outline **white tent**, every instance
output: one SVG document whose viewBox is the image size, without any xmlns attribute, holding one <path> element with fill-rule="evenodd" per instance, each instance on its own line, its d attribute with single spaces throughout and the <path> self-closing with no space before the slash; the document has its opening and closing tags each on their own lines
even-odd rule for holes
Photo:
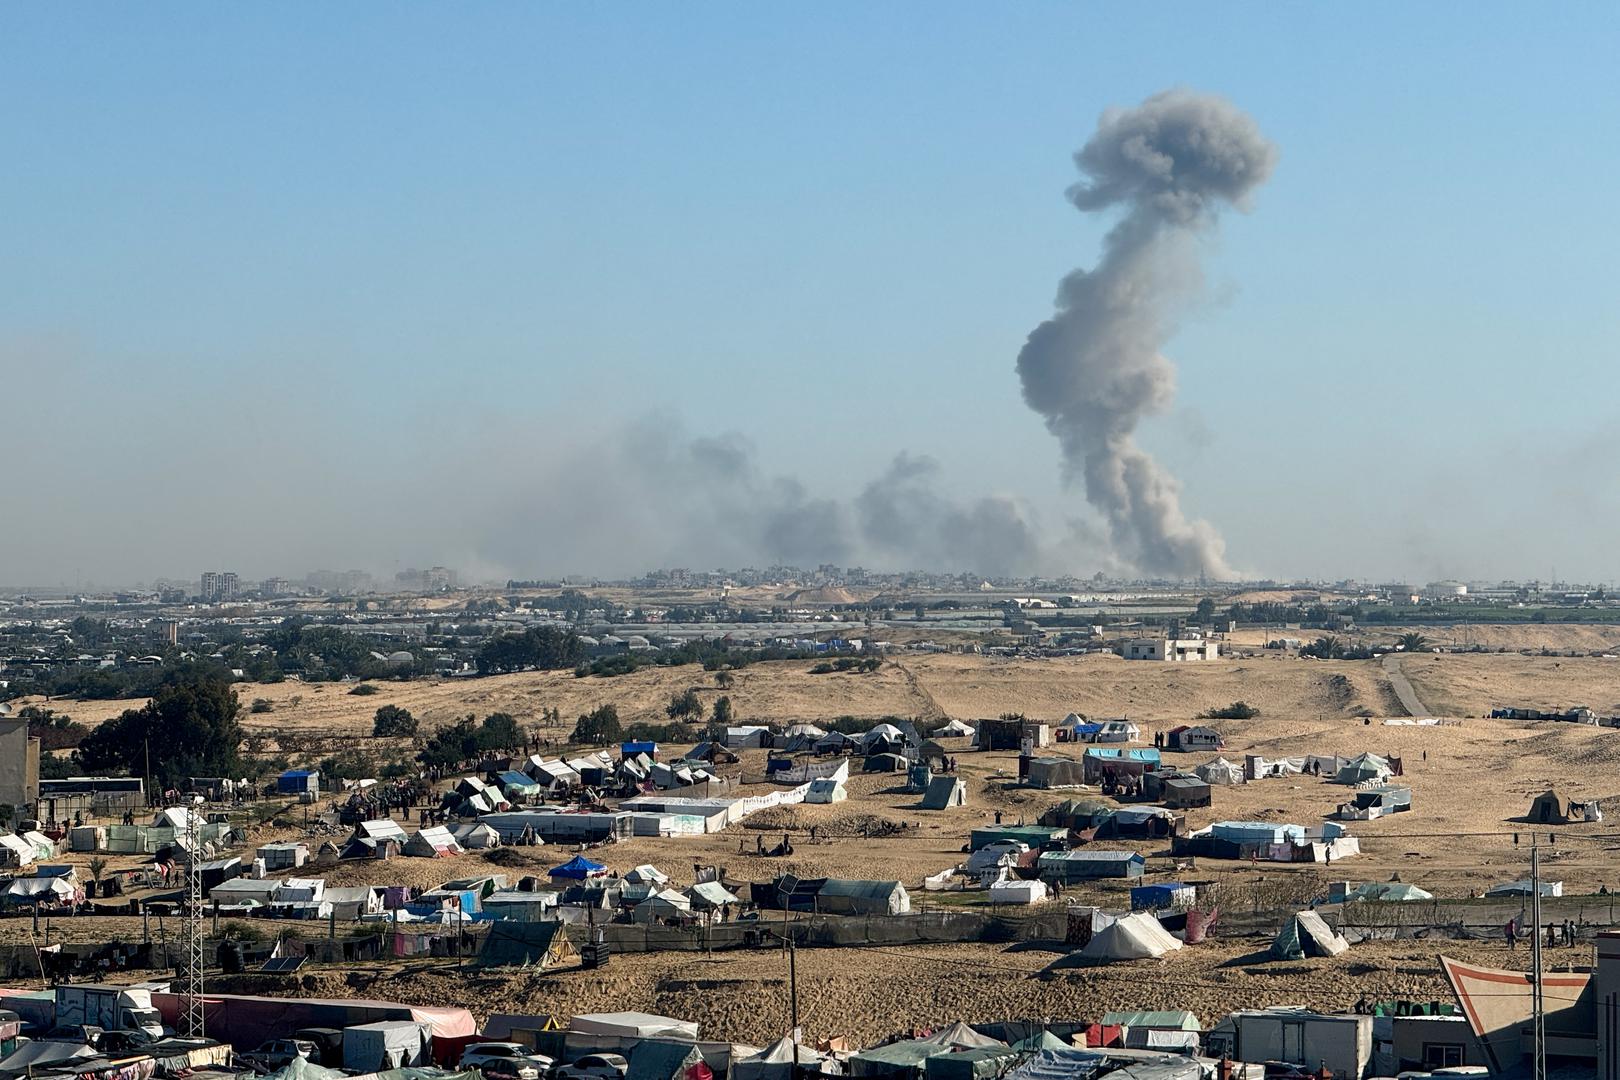
<svg viewBox="0 0 1620 1080">
<path fill-rule="evenodd" d="M 1212 785 L 1240 785 L 1245 783 L 1246 779 L 1243 767 L 1222 757 L 1197 767 L 1194 771 L 1199 778 Z"/>
<path fill-rule="evenodd" d="M 0 847 L 4 848 L 7 854 L 1 861 L 6 865 L 24 866 L 32 863 L 36 857 L 34 846 L 13 833 L 0 834 Z"/>
<path fill-rule="evenodd" d="M 952 719 L 947 723 L 935 729 L 931 734 L 936 738 L 944 738 L 967 737 L 975 734 L 975 728 L 961 719 Z"/>
<path fill-rule="evenodd" d="M 979 1033 L 963 1022 L 958 1021 L 938 1031 L 926 1038 L 918 1040 L 920 1042 L 962 1048 L 1004 1047 L 1008 1044 Z"/>
<path fill-rule="evenodd" d="M 939 810 L 966 804 L 966 783 L 952 776 L 945 775 L 932 778 L 921 803 L 922 809 Z"/>
<path fill-rule="evenodd" d="M 847 792 L 843 784 L 839 780 L 830 778 L 812 779 L 803 801 L 812 804 L 828 804 L 840 802 L 847 799 Z"/>
<path fill-rule="evenodd" d="M 500 837 L 499 832 L 487 824 L 480 822 L 467 822 L 450 826 L 450 830 L 457 843 L 464 849 L 471 850 L 489 849 L 500 846 Z"/>
<path fill-rule="evenodd" d="M 1037 880 L 1004 879 L 990 885 L 988 892 L 991 904 L 1033 904 L 1047 899 L 1048 889 L 1044 882 Z"/>
<path fill-rule="evenodd" d="M 667 884 L 670 880 L 669 876 L 650 864 L 643 864 L 635 867 L 624 875 L 624 880 L 633 883 L 643 883 L 657 885 Z"/>
<path fill-rule="evenodd" d="M 795 1064 L 801 1067 L 818 1066 L 824 1057 L 812 1048 L 795 1043 L 790 1035 L 784 1037 L 754 1056 L 735 1061 L 730 1071 L 731 1080 L 791 1080 Z"/>
<path fill-rule="evenodd" d="M 697 1040 L 699 1032 L 699 1023 L 650 1014 L 634 1012 L 616 1012 L 618 1013 L 575 1014 L 569 1022 L 568 1030 L 576 1033 L 617 1036 L 627 1038 L 649 1038 L 662 1035 L 678 1039 Z"/>
<path fill-rule="evenodd" d="M 1272 957 L 1280 959 L 1299 959 L 1309 956 L 1335 957 L 1349 948 L 1348 942 L 1329 927 L 1319 914 L 1312 910 L 1298 912 L 1282 929 L 1274 940 L 1270 952 Z"/>
<path fill-rule="evenodd" d="M 1182 943 L 1172 935 L 1151 915 L 1139 912 L 1123 916 L 1109 926 L 1099 930 L 1079 952 L 1080 957 L 1090 960 L 1105 962 L 1159 957 L 1182 947 Z"/>
</svg>

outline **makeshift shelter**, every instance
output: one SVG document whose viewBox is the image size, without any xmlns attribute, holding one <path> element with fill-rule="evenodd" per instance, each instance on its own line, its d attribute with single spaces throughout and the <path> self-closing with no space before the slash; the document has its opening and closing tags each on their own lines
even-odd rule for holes
<svg viewBox="0 0 1620 1080">
<path fill-rule="evenodd" d="M 692 1043 L 644 1039 L 629 1050 L 628 1069 L 624 1080 L 712 1080 L 713 1072 L 705 1062 L 699 1048 Z"/>
<path fill-rule="evenodd" d="M 1167 931 L 1152 915 L 1138 912 L 1122 916 L 1111 924 L 1097 931 L 1078 953 L 1081 960 L 1105 963 L 1136 959 L 1157 958 L 1182 947 L 1182 943 Z"/>
<path fill-rule="evenodd" d="M 383 899 L 381 889 L 369 886 L 329 888 L 324 891 L 324 899 L 331 907 L 331 914 L 335 919 L 352 921 L 367 915 L 374 915 L 383 912 Z"/>
<path fill-rule="evenodd" d="M 1006 1074 L 1002 1080 L 1087 1080 L 1098 1073 L 1107 1061 L 1104 1054 L 1090 1050 L 1071 1048 L 1041 1048 Z M 1125 1070 L 1123 1075 L 1128 1075 L 1134 1070 Z"/>
<path fill-rule="evenodd" d="M 1530 806 L 1527 816 L 1528 821 L 1539 824 L 1568 824 L 1583 819 L 1577 804 L 1554 789 L 1550 789 L 1535 797 Z"/>
<path fill-rule="evenodd" d="M 557 892 L 543 891 L 501 890 L 484 897 L 481 903 L 484 912 L 495 919 L 522 922 L 535 922 L 547 920 L 557 909 L 560 897 Z"/>
<path fill-rule="evenodd" d="M 763 748 L 767 746 L 772 736 L 768 727 L 758 725 L 726 726 L 723 737 L 725 746 L 730 749 Z"/>
<path fill-rule="evenodd" d="M 1161 800 L 1166 807 L 1180 809 L 1210 806 L 1213 802 L 1210 783 L 1196 777 L 1176 776 L 1163 781 L 1161 788 Z"/>
<path fill-rule="evenodd" d="M 1008 878 L 991 884 L 987 891 L 987 898 L 992 905 L 1009 904 L 1028 905 L 1046 900 L 1048 896 L 1048 888 L 1043 881 Z"/>
<path fill-rule="evenodd" d="M 1223 749 L 1224 743 L 1221 733 L 1210 727 L 1202 726 L 1182 725 L 1171 729 L 1167 734 L 1166 745 L 1168 749 L 1181 752 L 1191 752 Z"/>
<path fill-rule="evenodd" d="M 1414 885 L 1395 882 L 1393 883 L 1373 883 L 1365 884 L 1347 893 L 1342 899 L 1346 902 L 1410 902 L 1429 901 L 1434 899 L 1433 894 Z"/>
<path fill-rule="evenodd" d="M 484 938 L 475 962 L 479 967 L 527 967 L 542 971 L 578 962 L 578 954 L 570 942 L 562 922 L 499 920 L 490 924 L 489 931 Z"/>
<path fill-rule="evenodd" d="M 1186 909 L 1192 906 L 1196 899 L 1196 888 L 1192 885 L 1175 882 L 1167 882 L 1132 887 L 1130 894 L 1132 910 Z"/>
<path fill-rule="evenodd" d="M 1069 884 L 1100 878 L 1141 878 L 1145 869 L 1145 859 L 1139 853 L 1128 851 L 1079 850 L 1048 852 L 1040 856 L 1037 863 L 1039 875 L 1043 881 L 1061 884 Z"/>
<path fill-rule="evenodd" d="M 0 867 L 19 867 L 28 865 L 35 861 L 36 855 L 34 847 L 15 833 L 0 834 Z"/>
<path fill-rule="evenodd" d="M 631 920 L 636 923 L 653 923 L 663 921 L 677 921 L 689 918 L 692 914 L 692 904 L 690 899 L 683 893 L 670 889 L 655 889 L 646 898 L 635 905 L 631 912 Z"/>
<path fill-rule="evenodd" d="M 923 796 L 921 808 L 927 810 L 941 810 L 966 804 L 966 784 L 953 776 L 946 775 L 935 777 L 931 780 Z"/>
<path fill-rule="evenodd" d="M 796 1070 L 818 1072 L 823 1056 L 812 1048 L 796 1043 L 789 1034 L 753 1056 L 734 1061 L 729 1073 L 730 1080 L 796 1080 Z"/>
<path fill-rule="evenodd" d="M 739 905 L 742 901 L 717 881 L 708 881 L 695 884 L 685 891 L 690 903 L 691 909 L 696 912 L 709 912 L 722 911 Z"/>
<path fill-rule="evenodd" d="M 958 738 L 974 736 L 975 728 L 961 719 L 954 718 L 945 724 L 933 730 L 930 735 L 934 738 Z"/>
<path fill-rule="evenodd" d="M 617 1012 L 613 1013 L 575 1014 L 567 1026 L 570 1032 L 586 1035 L 600 1035 L 628 1039 L 649 1039 L 660 1036 L 691 1041 L 699 1039 L 700 1029 L 698 1023 L 651 1014 L 635 1012 Z"/>
<path fill-rule="evenodd" d="M 458 846 L 465 850 L 484 850 L 500 846 L 500 833 L 488 824 L 476 821 L 459 823 L 448 827 Z"/>
<path fill-rule="evenodd" d="M 1339 955 L 1349 948 L 1348 942 L 1329 927 L 1319 914 L 1312 910 L 1299 912 L 1283 926 L 1271 945 L 1270 954 L 1275 959 L 1299 959 L 1309 956 L 1329 957 Z"/>
<path fill-rule="evenodd" d="M 1140 737 L 1140 727 L 1127 720 L 1103 720 L 1093 739 L 1096 743 L 1125 743 L 1137 741 Z"/>
<path fill-rule="evenodd" d="M 1073 1046 L 1044 1028 L 1034 1034 L 1011 1044 L 1012 1048 L 1021 1052 L 1030 1053 L 1047 1050 L 1072 1050 Z"/>
<path fill-rule="evenodd" d="M 1199 766 L 1193 771 L 1209 785 L 1231 786 L 1240 785 L 1246 782 L 1243 766 L 1223 758 L 1219 758 Z"/>
<path fill-rule="evenodd" d="M 901 729 L 890 723 L 880 723 L 857 738 L 867 754 L 899 751 L 908 745 L 909 740 Z"/>
<path fill-rule="evenodd" d="M 580 855 L 576 855 L 567 862 L 551 869 L 548 873 L 551 878 L 583 881 L 590 878 L 605 876 L 607 872 L 606 866 L 587 859 Z"/>
<path fill-rule="evenodd" d="M 869 914 L 888 915 L 905 914 L 911 910 L 909 895 L 900 881 L 884 881 L 828 879 L 816 895 L 816 909 L 822 912 L 833 914 L 864 915 Z"/>
<path fill-rule="evenodd" d="M 80 890 L 72 883 L 63 877 L 35 877 L 31 878 L 16 878 L 9 884 L 4 895 L 8 904 L 23 906 L 32 906 L 44 903 L 69 903 L 80 897 Z"/>
<path fill-rule="evenodd" d="M 804 798 L 805 803 L 818 804 L 830 804 L 845 801 L 848 797 L 846 789 L 841 781 L 828 778 L 811 780 Z"/>
<path fill-rule="evenodd" d="M 402 850 L 405 855 L 416 857 L 447 857 L 463 854 L 463 851 L 448 828 L 443 826 L 429 826 L 421 829 L 407 840 Z"/>
<path fill-rule="evenodd" d="M 1079 800 L 1070 799 L 1053 805 L 1040 815 L 1039 821 L 1041 825 L 1057 827 L 1073 830 L 1082 830 L 1090 828 L 1112 815 L 1116 809 L 1112 804 L 1094 800 L 1083 799 Z"/>
<path fill-rule="evenodd" d="M 525 800 L 538 796 L 541 792 L 541 785 L 532 779 L 527 773 L 517 770 L 505 770 L 496 775 L 496 784 L 508 800 Z"/>
<path fill-rule="evenodd" d="M 629 883 L 644 884 L 651 884 L 657 886 L 665 885 L 671 880 L 669 876 L 650 864 L 642 864 L 633 868 L 624 875 L 624 880 Z"/>
<path fill-rule="evenodd" d="M 866 757 L 863 766 L 863 772 L 904 772 L 910 767 L 907 759 L 899 754 L 889 753 L 876 753 Z"/>
<path fill-rule="evenodd" d="M 1387 779 L 1395 773 L 1389 760 L 1371 753 L 1362 753 L 1340 767 L 1333 777 L 1334 783 L 1354 785 Z"/>
<path fill-rule="evenodd" d="M 1083 765 L 1074 759 L 1059 757 L 1028 758 L 1025 768 L 1024 782 L 1029 786 L 1042 789 L 1072 788 L 1082 786 L 1086 783 Z"/>
</svg>

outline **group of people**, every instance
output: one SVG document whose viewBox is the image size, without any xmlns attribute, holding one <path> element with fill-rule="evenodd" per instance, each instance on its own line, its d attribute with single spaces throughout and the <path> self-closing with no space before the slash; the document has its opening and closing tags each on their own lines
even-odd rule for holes
<svg viewBox="0 0 1620 1080">
<path fill-rule="evenodd" d="M 1549 947 L 1568 946 L 1575 946 L 1577 927 L 1573 921 L 1567 919 L 1559 923 L 1554 921 L 1545 925 L 1544 932 L 1544 944 Z M 1524 929 L 1518 916 L 1505 923 L 1504 935 L 1508 948 L 1514 950 L 1522 936 Z"/>
</svg>

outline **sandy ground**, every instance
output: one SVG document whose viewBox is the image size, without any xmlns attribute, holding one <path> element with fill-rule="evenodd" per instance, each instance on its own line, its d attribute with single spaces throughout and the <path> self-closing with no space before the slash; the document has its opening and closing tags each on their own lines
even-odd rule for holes
<svg viewBox="0 0 1620 1080">
<path fill-rule="evenodd" d="M 1359 882 L 1400 878 L 1451 899 L 1526 875 L 1531 835 L 1541 843 L 1548 877 L 1564 880 L 1566 895 L 1619 888 L 1620 731 L 1566 724 L 1495 721 L 1479 717 L 1490 704 L 1569 705 L 1620 711 L 1620 671 L 1610 659 L 1509 654 L 1411 655 L 1403 667 L 1425 702 L 1462 720 L 1437 727 L 1384 726 L 1395 705 L 1379 663 L 1306 661 L 1274 655 L 1212 664 L 1170 666 L 1091 657 L 1035 663 L 966 656 L 904 658 L 871 675 L 808 675 L 803 664 L 757 665 L 738 673 L 731 695 L 741 717 L 777 721 L 842 715 L 983 716 L 1014 710 L 1053 721 L 1069 711 L 1137 719 L 1147 739 L 1213 705 L 1244 699 L 1262 710 L 1254 720 L 1211 722 L 1226 737 L 1225 757 L 1371 752 L 1401 756 L 1414 812 L 1350 826 L 1365 854 L 1327 868 L 1201 860 L 1175 876 L 1247 889 L 1258 879 L 1294 885 L 1302 894 L 1334 877 Z M 1255 941 L 1221 941 L 1150 963 L 1038 979 L 1051 954 L 982 944 L 801 952 L 801 1002 L 812 1034 L 876 1038 L 910 1022 L 1014 1016 L 1093 1016 L 1110 1007 L 1181 1005 L 1214 1014 L 1239 1005 L 1285 1002 L 1346 1006 L 1362 994 L 1444 997 L 1436 950 L 1500 963 L 1507 954 L 1493 943 L 1368 943 L 1333 961 L 1257 966 Z M 710 837 L 640 839 L 591 851 L 615 871 L 653 862 L 685 886 L 695 865 L 721 864 L 732 881 L 767 880 L 780 873 L 903 880 L 920 906 L 974 904 L 973 894 L 922 895 L 922 878 L 961 861 L 968 830 L 993 818 L 1034 821 L 1045 807 L 1077 794 L 1016 788 L 1016 755 L 977 753 L 948 742 L 968 786 L 969 806 L 925 812 L 895 774 L 854 775 L 845 804 L 774 809 Z M 607 972 L 475 977 L 429 966 L 355 973 L 360 988 L 318 971 L 321 987 L 425 1002 L 458 1001 L 480 1012 L 643 1008 L 701 1019 L 714 1033 L 761 1043 L 780 1034 L 783 966 L 777 953 L 617 957 Z M 379 695 L 352 697 L 347 686 L 287 684 L 243 689 L 276 702 L 274 712 L 245 716 L 249 728 L 353 740 L 381 704 L 402 704 L 429 722 L 505 709 L 527 722 L 542 708 L 556 707 L 568 718 L 598 703 L 613 701 L 629 719 L 654 718 L 672 693 L 697 684 L 714 697 L 712 677 L 687 668 L 648 670 L 617 679 L 574 679 L 570 672 L 380 685 Z M 539 847 L 441 860 L 401 859 L 316 870 L 334 884 L 427 885 L 484 872 L 542 875 L 572 850 Z M 1215 806 L 1188 813 L 1194 828 L 1230 818 L 1313 823 L 1349 797 L 1349 789 L 1307 776 L 1215 789 Z M 1604 823 L 1534 828 L 1518 820 L 1534 794 L 1553 784 L 1575 799 L 1601 799 L 1610 812 Z M 138 920 L 54 920 L 52 940 L 136 935 Z M 301 835 L 302 810 L 292 810 L 288 826 L 255 828 L 252 843 Z M 30 920 L 0 918 L 0 941 L 30 941 Z M 796 852 L 776 859 L 755 855 L 757 840 L 772 844 L 790 831 Z M 1116 908 L 1124 906 L 1123 887 L 1104 885 L 1077 894 Z M 1154 880 L 1172 874 L 1162 845 L 1145 845 Z M 731 773 L 762 771 L 763 753 L 749 751 Z M 1216 755 L 1166 755 L 1188 768 Z M 1077 756 L 1081 747 L 1055 746 L 1044 752 Z"/>
</svg>

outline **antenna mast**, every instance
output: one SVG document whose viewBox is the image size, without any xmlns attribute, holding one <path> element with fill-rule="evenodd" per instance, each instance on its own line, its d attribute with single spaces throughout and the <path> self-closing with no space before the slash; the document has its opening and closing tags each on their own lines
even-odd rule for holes
<svg viewBox="0 0 1620 1080">
<path fill-rule="evenodd" d="M 205 931 L 201 865 L 202 857 L 199 815 L 192 804 L 184 807 L 185 814 L 186 880 L 187 913 L 183 923 L 184 941 L 182 1007 L 179 1027 L 186 1036 L 204 1037 L 204 1005 L 203 996 Z"/>
</svg>

